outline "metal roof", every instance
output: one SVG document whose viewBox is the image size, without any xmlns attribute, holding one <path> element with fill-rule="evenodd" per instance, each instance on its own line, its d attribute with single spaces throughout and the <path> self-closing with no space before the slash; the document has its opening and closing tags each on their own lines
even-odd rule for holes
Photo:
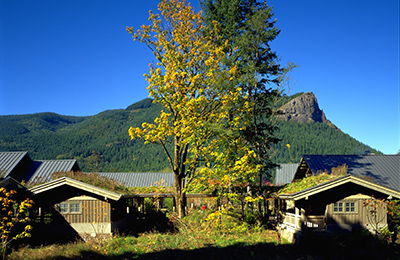
<svg viewBox="0 0 400 260">
<path fill-rule="evenodd" d="M 314 175 L 326 171 L 331 172 L 332 167 L 337 167 L 346 164 L 348 168 L 347 173 L 354 176 L 370 179 L 375 182 L 383 186 L 400 191 L 400 155 L 305 155 L 302 157 Z"/>
<path fill-rule="evenodd" d="M 346 183 L 354 183 L 368 188 L 377 191 L 391 196 L 396 198 L 400 198 L 400 191 L 391 189 L 378 184 L 373 183 L 368 180 L 351 175 L 347 174 L 349 175 L 342 176 L 330 181 L 322 183 L 310 188 L 302 190 L 292 194 L 280 194 L 279 197 L 286 199 L 291 199 L 298 200 L 306 198 L 309 196 L 320 193 L 320 192 L 342 185 Z"/>
<path fill-rule="evenodd" d="M 0 177 L 6 178 L 12 171 L 20 162 L 26 155 L 27 157 L 27 152 L 0 152 Z"/>
<path fill-rule="evenodd" d="M 283 185 L 292 182 L 298 166 L 298 164 L 279 164 L 279 167 L 276 168 L 276 172 L 275 183 L 277 185 Z"/>
<path fill-rule="evenodd" d="M 27 152 L 0 152 L 0 177 L 4 178 L 12 176 L 16 181 L 20 182 L 22 181 L 38 183 L 49 181 L 51 181 L 51 175 L 56 172 L 67 172 L 72 170 L 76 171 L 80 170 L 76 160 L 31 160 Z"/>
<path fill-rule="evenodd" d="M 39 160 L 33 162 L 32 167 L 34 171 L 33 175 L 30 177 L 29 182 L 34 183 L 41 183 L 49 181 L 53 180 L 51 178 L 51 177 L 53 173 L 58 172 L 68 172 L 73 170 L 75 171 L 79 170 L 79 167 L 76 160 Z"/>
<path fill-rule="evenodd" d="M 91 193 L 109 198 L 110 198 L 116 201 L 120 199 L 122 195 L 91 185 L 66 177 L 63 177 L 58 179 L 48 182 L 42 184 L 29 189 L 28 188 L 28 192 L 30 192 L 36 195 L 61 186 L 65 185 L 77 188 Z"/>
<path fill-rule="evenodd" d="M 125 184 L 125 186 L 130 187 L 147 187 L 160 185 L 161 186 L 172 186 L 174 183 L 174 174 L 171 172 L 100 172 L 99 175 L 118 181 Z"/>
</svg>

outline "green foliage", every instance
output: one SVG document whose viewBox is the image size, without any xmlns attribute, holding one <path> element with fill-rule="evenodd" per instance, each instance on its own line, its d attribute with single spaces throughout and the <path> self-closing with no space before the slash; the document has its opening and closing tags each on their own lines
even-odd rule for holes
<svg viewBox="0 0 400 260">
<path fill-rule="evenodd" d="M 387 200 L 386 203 L 388 214 L 388 227 L 389 233 L 390 231 L 392 235 L 391 240 L 392 238 L 392 243 L 394 243 L 399 239 L 398 237 L 400 234 L 400 200 Z"/>
<path fill-rule="evenodd" d="M 300 191 L 306 189 L 310 188 L 315 186 L 335 179 L 341 176 L 342 176 L 346 175 L 342 173 L 336 174 L 329 174 L 323 173 L 318 175 L 314 176 L 307 177 L 297 181 L 291 183 L 286 185 L 286 186 L 279 191 L 279 194 L 292 194 Z"/>
<path fill-rule="evenodd" d="M 36 160 L 47 159 L 76 159 L 82 171 L 88 172 L 96 168 L 103 171 L 134 172 L 155 172 L 165 170 L 169 165 L 161 147 L 154 145 L 144 145 L 142 141 L 131 140 L 127 134 L 130 126 L 140 126 L 144 121 L 153 120 L 163 107 L 157 104 L 140 105 L 140 101 L 138 107 L 147 107 L 138 109 L 132 106 L 128 109 L 113 110 L 105 111 L 94 116 L 86 117 L 66 117 L 57 115 L 54 120 L 43 121 L 43 114 L 0 116 L 0 151 L 28 151 L 31 158 Z M 91 168 L 90 158 L 94 150 L 101 155 L 102 161 L 98 162 L 97 167 Z"/>
<path fill-rule="evenodd" d="M 346 134 L 335 128 L 323 123 L 314 122 L 304 123 L 289 122 L 283 121 L 278 121 L 276 125 L 278 129 L 276 132 L 276 136 L 282 140 L 278 143 L 273 145 L 272 149 L 271 159 L 276 163 L 299 163 L 303 154 L 343 154 L 364 154 L 368 152 L 379 154 L 379 152 L 366 145 L 361 143 L 347 134 Z M 286 147 L 289 143 L 290 148 Z"/>
<path fill-rule="evenodd" d="M 100 175 L 96 173 L 91 173 L 75 172 L 71 171 L 69 172 L 57 172 L 52 174 L 52 179 L 54 180 L 63 177 L 67 177 L 101 188 L 114 192 L 122 194 L 126 194 L 130 192 L 128 188 L 124 186 L 124 184 L 117 181 Z"/>
<path fill-rule="evenodd" d="M 127 107 L 127 110 L 132 110 L 143 109 L 150 108 L 151 107 L 153 103 L 153 99 L 149 98 L 147 98 L 143 100 L 133 104 Z"/>
<path fill-rule="evenodd" d="M 243 250 L 241 259 L 245 259 L 249 254 L 247 247 L 255 246 L 261 243 L 272 246 L 276 246 L 278 238 L 275 231 L 267 230 L 253 230 L 245 227 L 237 228 L 238 224 L 228 219 L 224 220 L 224 225 L 218 231 L 211 227 L 208 222 L 203 219 L 211 212 L 199 210 L 191 212 L 186 218 L 178 219 L 175 214 L 170 214 L 170 221 L 179 228 L 179 232 L 169 233 L 150 232 L 142 234 L 137 237 L 127 236 L 116 237 L 104 243 L 99 244 L 93 241 L 85 242 L 79 242 L 63 245 L 44 246 L 40 248 L 34 249 L 26 247 L 12 253 L 8 259 L 56 259 L 60 258 L 75 259 L 79 258 L 92 259 L 134 259 L 142 257 L 154 259 L 184 259 L 183 254 L 197 254 L 198 250 L 205 250 L 209 251 L 210 257 L 214 255 L 216 259 L 238 259 L 237 256 L 231 258 L 237 251 L 223 254 L 216 252 L 224 248 L 228 251 L 233 247 Z M 194 257 L 188 257 L 197 259 L 202 257 L 198 255 Z M 214 254 L 211 250 L 216 250 Z"/>
<path fill-rule="evenodd" d="M 174 190 L 172 186 L 160 186 L 155 184 L 149 187 L 132 187 L 128 188 L 130 194 L 143 194 L 156 193 L 154 194 L 161 193 L 166 193 L 170 194 L 174 193 Z"/>
<path fill-rule="evenodd" d="M 117 236 L 101 244 L 92 241 L 53 245 L 36 248 L 22 247 L 10 254 L 8 259 L 12 260 L 23 259 L 28 260 L 51 259 L 333 259 L 357 259 L 361 257 L 368 259 L 398 259 L 398 246 L 389 246 L 384 243 L 377 243 L 368 235 L 342 237 L 338 236 L 332 236 L 311 235 L 296 245 L 285 242 L 280 244 L 276 231 L 250 228 L 227 218 L 222 220 L 223 224 L 217 230 L 204 219 L 211 213 L 206 210 L 193 211 L 186 218 L 178 219 L 173 213 L 168 217 L 178 228 L 180 232 L 168 233 L 150 232 L 141 234 L 137 237 L 129 236 Z"/>
<path fill-rule="evenodd" d="M 164 171 L 170 167 L 163 150 L 157 145 L 144 145 L 142 141 L 132 140 L 126 135 L 130 126 L 139 126 L 144 122 L 151 122 L 160 112 L 163 106 L 150 103 L 150 107 L 131 110 L 114 110 L 106 111 L 94 116 L 86 117 L 74 117 L 54 116 L 60 121 L 52 120 L 56 125 L 52 126 L 49 120 L 45 122 L 42 114 L 4 116 L 0 116 L 0 151 L 28 151 L 31 158 L 36 160 L 47 159 L 76 159 L 83 172 L 91 171 L 88 167 L 88 159 L 94 150 L 101 154 L 103 161 L 98 164 L 103 171 L 138 172 Z M 283 140 L 277 144 L 273 145 L 273 152 L 270 158 L 276 163 L 298 163 L 303 154 L 362 154 L 367 151 L 380 153 L 337 129 L 321 123 L 294 123 L 278 121 L 276 125 L 280 128 L 276 131 L 278 138 Z M 290 146 L 290 154 L 286 146 L 289 142 Z M 288 96 L 289 100 L 294 96 Z"/>
<path fill-rule="evenodd" d="M 239 137 L 244 140 L 238 143 L 245 143 L 245 147 L 252 151 L 255 155 L 251 161 L 253 168 L 257 168 L 260 186 L 263 179 L 259 176 L 267 174 L 269 169 L 276 166 L 270 159 L 269 151 L 272 144 L 279 142 L 274 133 L 275 129 L 273 124 L 276 111 L 276 98 L 280 96 L 281 87 L 286 79 L 285 75 L 294 66 L 289 64 L 287 69 L 281 65 L 277 55 L 271 48 L 270 44 L 279 35 L 280 31 L 276 26 L 276 21 L 273 17 L 272 7 L 268 6 L 265 2 L 237 0 L 204 0 L 200 2 L 203 7 L 205 20 L 209 28 L 217 27 L 220 38 L 215 40 L 220 46 L 222 42 L 230 42 L 225 48 L 225 52 L 230 54 L 224 62 L 227 66 L 238 65 L 238 79 L 230 87 L 243 89 L 241 95 L 232 105 L 229 112 L 232 118 L 242 107 L 246 107 L 243 112 L 242 126 L 237 127 L 231 118 L 226 123 L 224 135 L 228 138 L 226 148 Z M 242 171 L 242 175 L 246 175 L 247 171 Z M 230 85 L 224 81 L 222 85 Z M 235 150 L 233 154 L 240 154 Z M 229 149 L 238 149 L 234 146 Z M 247 177 L 243 181 L 249 181 Z M 243 150 L 241 146 L 238 150 Z"/>
</svg>

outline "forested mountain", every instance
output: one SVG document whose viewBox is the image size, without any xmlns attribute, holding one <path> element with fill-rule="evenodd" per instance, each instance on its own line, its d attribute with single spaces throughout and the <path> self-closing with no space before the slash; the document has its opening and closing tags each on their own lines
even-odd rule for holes
<svg viewBox="0 0 400 260">
<path fill-rule="evenodd" d="M 83 171 L 124 171 L 137 172 L 160 171 L 170 171 L 166 157 L 161 147 L 151 144 L 145 144 L 139 140 L 130 140 L 128 132 L 129 126 L 139 126 L 144 122 L 152 122 L 162 108 L 159 104 L 154 104 L 151 99 L 145 99 L 132 105 L 125 109 L 109 110 L 100 113 L 94 116 L 82 117 L 64 116 L 53 113 L 44 113 L 24 115 L 0 116 L 0 151 L 28 151 L 30 156 L 35 160 L 46 159 L 77 159 L 79 165 Z M 299 162 L 301 154 L 363 154 L 367 152 L 380 153 L 363 144 L 331 125 L 321 122 L 310 121 L 306 123 L 292 122 L 288 120 L 283 120 L 276 123 L 279 129 L 276 133 L 283 140 L 272 148 L 272 158 L 276 163 Z M 301 93 L 285 98 L 286 103 L 303 94 Z"/>
</svg>

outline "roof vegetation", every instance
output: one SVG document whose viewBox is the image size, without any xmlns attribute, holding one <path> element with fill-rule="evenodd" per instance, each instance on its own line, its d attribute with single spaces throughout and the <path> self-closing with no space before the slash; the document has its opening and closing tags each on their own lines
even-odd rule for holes
<svg viewBox="0 0 400 260">
<path fill-rule="evenodd" d="M 345 164 L 337 167 L 333 167 L 331 173 L 327 172 L 317 173 L 317 175 L 310 176 L 286 185 L 277 193 L 281 194 L 292 194 L 312 187 L 316 186 L 320 184 L 325 183 L 338 178 L 342 176 L 345 176 L 347 173 L 348 166 Z"/>
<path fill-rule="evenodd" d="M 76 172 L 71 171 L 67 172 L 57 172 L 52 174 L 52 180 L 64 177 L 68 177 L 82 182 L 91 185 L 113 192 L 121 194 L 139 194 L 162 193 L 174 193 L 173 186 L 166 186 L 163 180 L 159 182 L 155 182 L 154 185 L 147 187 L 126 187 L 124 183 L 113 179 L 102 176 L 96 173 L 90 173 Z"/>
<path fill-rule="evenodd" d="M 59 178 L 66 177 L 80 181 L 87 184 L 91 185 L 110 191 L 121 194 L 125 194 L 130 193 L 128 188 L 124 186 L 124 184 L 118 181 L 100 175 L 96 173 L 87 173 L 70 171 L 68 172 L 56 172 L 52 174 L 51 178 L 54 180 Z"/>
</svg>

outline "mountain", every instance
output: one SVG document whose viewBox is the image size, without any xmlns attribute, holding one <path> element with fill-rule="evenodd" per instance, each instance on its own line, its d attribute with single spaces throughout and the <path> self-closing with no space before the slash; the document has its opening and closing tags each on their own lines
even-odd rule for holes
<svg viewBox="0 0 400 260">
<path fill-rule="evenodd" d="M 0 116 L 0 151 L 28 151 L 31 157 L 36 160 L 47 159 L 76 159 L 83 171 L 110 171 L 131 172 L 170 171 L 167 159 L 161 147 L 153 144 L 145 144 L 140 140 L 130 140 L 128 133 L 129 126 L 138 127 L 144 122 L 153 122 L 163 107 L 159 104 L 153 103 L 151 99 L 145 99 L 131 105 L 125 109 L 108 110 L 93 116 L 83 117 L 64 116 L 53 113 L 43 113 L 23 115 Z M 272 148 L 271 157 L 276 163 L 299 162 L 301 154 L 362 154 L 371 152 L 378 153 L 379 152 L 359 142 L 341 131 L 330 122 L 319 108 L 315 96 L 311 93 L 300 93 L 292 96 L 284 97 L 281 109 L 284 113 L 276 123 L 278 129 L 275 134 L 283 140 Z M 286 145 L 290 143 L 290 148 Z"/>
<path fill-rule="evenodd" d="M 304 123 L 309 122 L 318 122 L 327 124 L 333 127 L 338 128 L 327 119 L 323 111 L 319 107 L 317 100 L 315 96 L 312 92 L 308 92 L 300 95 L 294 98 L 278 109 L 282 113 L 277 117 L 284 121 Z"/>
</svg>

